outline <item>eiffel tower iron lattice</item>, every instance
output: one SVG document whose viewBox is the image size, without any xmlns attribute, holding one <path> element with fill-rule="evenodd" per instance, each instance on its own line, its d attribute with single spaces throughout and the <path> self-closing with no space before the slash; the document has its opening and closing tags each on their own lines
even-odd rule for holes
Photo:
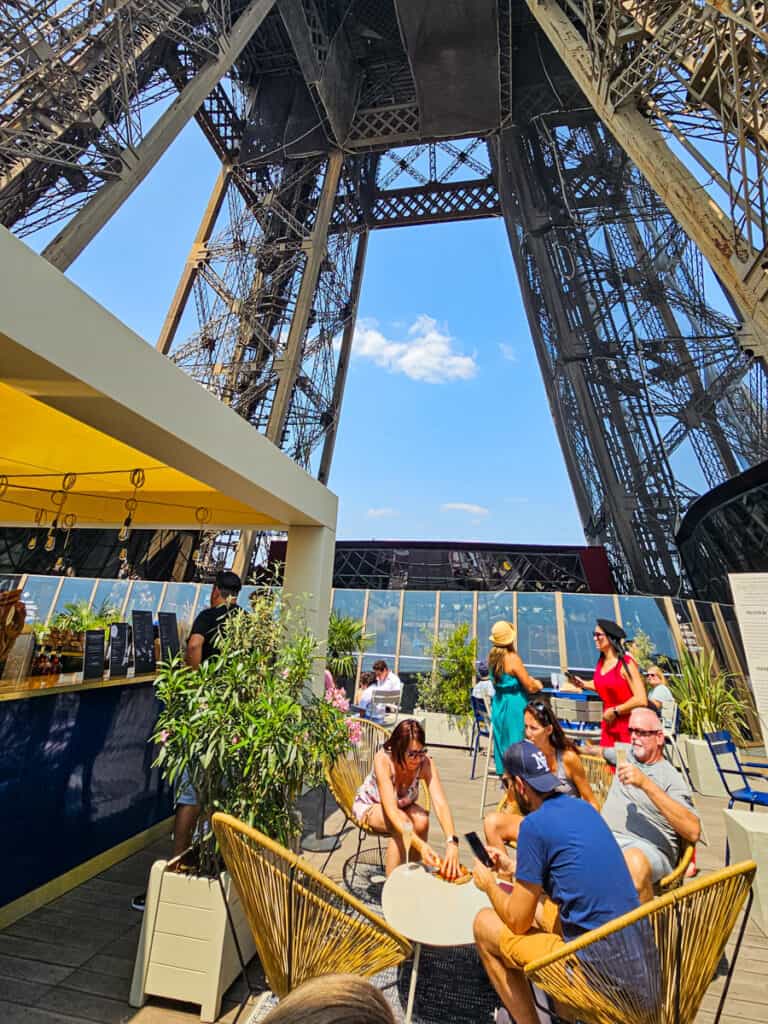
<svg viewBox="0 0 768 1024">
<path fill-rule="evenodd" d="M 65 270 L 151 170 L 188 121 L 194 117 L 222 164 L 158 340 L 158 348 L 325 483 L 330 472 L 370 231 L 391 227 L 503 216 L 552 413 L 587 539 L 605 545 L 622 589 L 670 594 L 682 585 L 674 535 L 682 513 L 696 495 L 768 457 L 765 357 L 768 353 L 768 199 L 765 170 L 768 153 L 768 21 L 765 2 L 692 0 L 480 0 L 445 8 L 420 0 L 16 0 L 0 7 L 0 221 L 22 236 L 59 227 L 43 254 Z M 731 305 L 726 314 L 707 301 L 703 278 L 708 262 Z M 232 557 L 233 536 L 204 545 L 220 559 Z M 237 564 L 247 570 L 255 538 L 241 540 Z"/>
</svg>

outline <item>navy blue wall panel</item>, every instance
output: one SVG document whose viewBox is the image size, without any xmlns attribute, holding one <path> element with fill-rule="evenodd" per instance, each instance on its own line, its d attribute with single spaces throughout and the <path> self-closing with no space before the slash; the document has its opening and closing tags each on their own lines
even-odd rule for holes
<svg viewBox="0 0 768 1024">
<path fill-rule="evenodd" d="M 5 834 L 0 844 L 0 907 L 166 818 L 172 811 L 170 793 L 151 764 L 155 756 L 148 741 L 159 711 L 151 682 L 40 696 L 0 703 L 0 823 Z"/>
</svg>

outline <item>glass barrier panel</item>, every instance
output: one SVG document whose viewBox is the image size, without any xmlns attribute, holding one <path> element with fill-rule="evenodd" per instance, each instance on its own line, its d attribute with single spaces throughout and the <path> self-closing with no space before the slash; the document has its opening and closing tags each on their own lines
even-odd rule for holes
<svg viewBox="0 0 768 1024">
<path fill-rule="evenodd" d="M 47 618 L 60 582 L 60 577 L 42 576 L 28 576 L 23 592 L 22 597 L 26 607 L 26 624 L 30 625 L 39 622 L 45 622 Z"/>
<path fill-rule="evenodd" d="M 404 655 L 410 657 L 424 655 L 434 640 L 436 593 L 432 591 L 405 591 L 400 651 L 402 664 Z"/>
<path fill-rule="evenodd" d="M 90 598 L 94 587 L 95 579 L 73 577 L 64 579 L 52 612 L 52 617 L 60 613 L 66 612 L 66 605 L 85 603 L 90 606 Z"/>
<path fill-rule="evenodd" d="M 387 656 L 393 660 L 396 649 L 397 632 L 400 602 L 400 590 L 396 591 L 369 591 L 369 597 L 367 619 L 365 627 L 367 633 L 375 635 L 371 645 L 371 650 L 386 658 Z"/>
<path fill-rule="evenodd" d="M 472 592 L 453 592 L 448 591 L 440 593 L 439 612 L 439 639 L 444 639 L 453 632 L 460 625 L 465 624 L 469 627 L 468 634 L 468 639 L 472 639 L 473 599 Z"/>
<path fill-rule="evenodd" d="M 365 590 L 360 590 L 335 589 L 333 599 L 333 612 L 339 617 L 347 617 L 362 621 L 364 612 Z"/>
<path fill-rule="evenodd" d="M 556 620 L 555 597 L 554 593 L 527 593 L 519 592 L 518 597 L 517 622 L 518 652 L 530 673 L 539 678 L 548 679 L 550 671 L 559 671 L 560 662 Z"/>
<path fill-rule="evenodd" d="M 250 610 L 250 596 L 260 588 L 253 586 L 243 586 L 238 595 L 238 605 L 247 611 Z M 196 611 L 200 611 L 209 605 L 210 599 L 210 586 L 206 584 L 201 586 L 201 592 L 198 601 Z"/>
<path fill-rule="evenodd" d="M 4 575 L 0 577 L 0 592 L 17 589 L 21 579 L 21 576 L 17 575 Z"/>
<path fill-rule="evenodd" d="M 419 675 L 431 672 L 432 664 L 431 659 L 414 657 L 400 657 L 398 674 L 403 686 L 401 709 L 401 715 L 407 715 L 412 713 L 418 701 L 418 687 Z"/>
<path fill-rule="evenodd" d="M 164 612 L 175 612 L 181 637 L 186 637 L 193 622 L 198 596 L 199 586 L 193 583 L 168 583 L 160 610 Z"/>
<path fill-rule="evenodd" d="M 569 669 L 592 671 L 597 661 L 597 654 L 593 635 L 598 617 L 615 621 L 615 610 L 612 596 L 602 595 L 563 594 L 563 610 L 565 626 L 567 661 Z"/>
<path fill-rule="evenodd" d="M 131 582 L 127 580 L 110 580 L 104 579 L 99 581 L 93 599 L 92 606 L 95 611 L 103 609 L 112 608 L 121 613 Z"/>
<path fill-rule="evenodd" d="M 150 611 L 156 616 L 164 584 L 162 582 L 137 580 L 133 583 L 125 615 L 126 620 L 130 622 L 132 611 Z"/>
<path fill-rule="evenodd" d="M 621 595 L 619 601 L 623 627 L 630 640 L 640 629 L 648 635 L 654 647 L 653 659 L 664 657 L 674 661 L 677 661 L 677 651 L 672 632 L 668 624 L 663 608 L 663 600 L 646 597 L 634 597 Z"/>
<path fill-rule="evenodd" d="M 513 592 L 503 591 L 505 592 L 478 592 L 477 624 L 478 656 L 480 660 L 486 661 L 490 646 L 490 635 L 493 624 L 498 621 L 502 620 L 514 623 L 514 617 Z"/>
</svg>

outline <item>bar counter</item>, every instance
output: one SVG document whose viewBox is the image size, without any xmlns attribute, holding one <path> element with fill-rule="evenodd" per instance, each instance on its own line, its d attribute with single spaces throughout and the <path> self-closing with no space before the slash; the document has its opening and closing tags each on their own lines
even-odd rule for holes
<svg viewBox="0 0 768 1024">
<path fill-rule="evenodd" d="M 17 917 L 16 905 L 38 905 L 71 886 L 62 880 L 88 865 L 107 864 L 112 850 L 116 861 L 127 846 L 141 847 L 141 835 L 155 832 L 172 812 L 171 794 L 152 764 L 156 754 L 150 742 L 159 710 L 151 675 L 84 682 L 75 674 L 56 678 L 41 676 L 0 686 L 0 816 L 7 834 L 0 855 L 0 922 Z"/>
</svg>

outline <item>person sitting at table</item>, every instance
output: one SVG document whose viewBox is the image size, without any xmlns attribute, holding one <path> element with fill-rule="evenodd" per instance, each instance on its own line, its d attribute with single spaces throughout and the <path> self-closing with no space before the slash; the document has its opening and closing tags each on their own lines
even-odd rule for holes
<svg viewBox="0 0 768 1024">
<path fill-rule="evenodd" d="M 374 680 L 363 687 L 363 681 L 361 676 L 361 684 L 356 694 L 355 704 L 364 709 L 367 713 L 372 701 L 374 693 L 392 692 L 394 698 L 401 692 L 402 684 L 398 676 L 390 670 L 384 660 L 378 660 L 372 665 Z"/>
<path fill-rule="evenodd" d="M 523 969 L 527 963 L 556 951 L 561 945 L 632 910 L 640 904 L 623 856 L 605 821 L 587 801 L 570 799 L 560 792 L 562 780 L 549 770 L 544 753 L 528 740 L 514 744 L 505 751 L 503 783 L 512 790 L 525 817 L 519 827 L 516 866 L 501 849 L 488 849 L 497 870 L 516 875 L 511 892 L 498 885 L 494 873 L 475 859 L 473 875 L 476 886 L 489 896 L 492 907 L 479 911 L 474 922 L 474 935 L 481 961 L 509 1016 L 518 1024 L 538 1024 L 539 1019 Z M 501 1010 L 496 1021 L 509 1019 Z"/>
<path fill-rule="evenodd" d="M 619 765 L 601 813 L 621 848 L 642 903 L 653 898 L 653 885 L 672 871 L 681 856 L 681 842 L 697 843 L 701 834 L 700 819 L 694 807 L 690 791 L 683 777 L 671 763 L 663 757 L 664 735 L 662 723 L 655 711 L 648 707 L 632 711 L 629 727 L 631 746 L 625 763 Z M 608 763 L 616 765 L 616 750 L 608 747 L 601 752 Z"/>
<path fill-rule="evenodd" d="M 674 696 L 666 683 L 666 679 L 664 674 L 660 667 L 656 665 L 650 665 L 646 671 L 646 683 L 648 690 L 648 703 L 660 716 L 662 711 L 662 707 L 664 703 L 676 703 Z"/>
<path fill-rule="evenodd" d="M 373 767 L 357 791 L 352 808 L 355 818 L 376 832 L 390 836 L 385 858 L 385 866 L 387 877 L 398 866 L 406 861 L 406 841 L 412 842 L 409 860 L 423 860 L 428 866 L 441 867 L 446 878 L 451 881 L 459 875 L 458 840 L 437 767 L 428 755 L 423 727 L 416 719 L 406 719 L 399 723 L 374 757 Z M 444 860 L 428 845 L 429 813 L 418 802 L 421 779 L 426 783 L 436 815 L 444 834 L 446 846 Z"/>
<path fill-rule="evenodd" d="M 581 797 L 599 811 L 599 806 L 586 777 L 583 764 L 575 744 L 567 738 L 558 720 L 547 703 L 543 701 L 532 701 L 527 705 L 524 715 L 525 739 L 533 743 L 545 756 L 549 770 L 561 780 L 561 792 L 570 796 Z M 503 810 L 486 814 L 484 821 L 485 836 L 491 846 L 501 848 L 508 842 L 516 842 L 522 817 L 518 814 Z"/>
</svg>

